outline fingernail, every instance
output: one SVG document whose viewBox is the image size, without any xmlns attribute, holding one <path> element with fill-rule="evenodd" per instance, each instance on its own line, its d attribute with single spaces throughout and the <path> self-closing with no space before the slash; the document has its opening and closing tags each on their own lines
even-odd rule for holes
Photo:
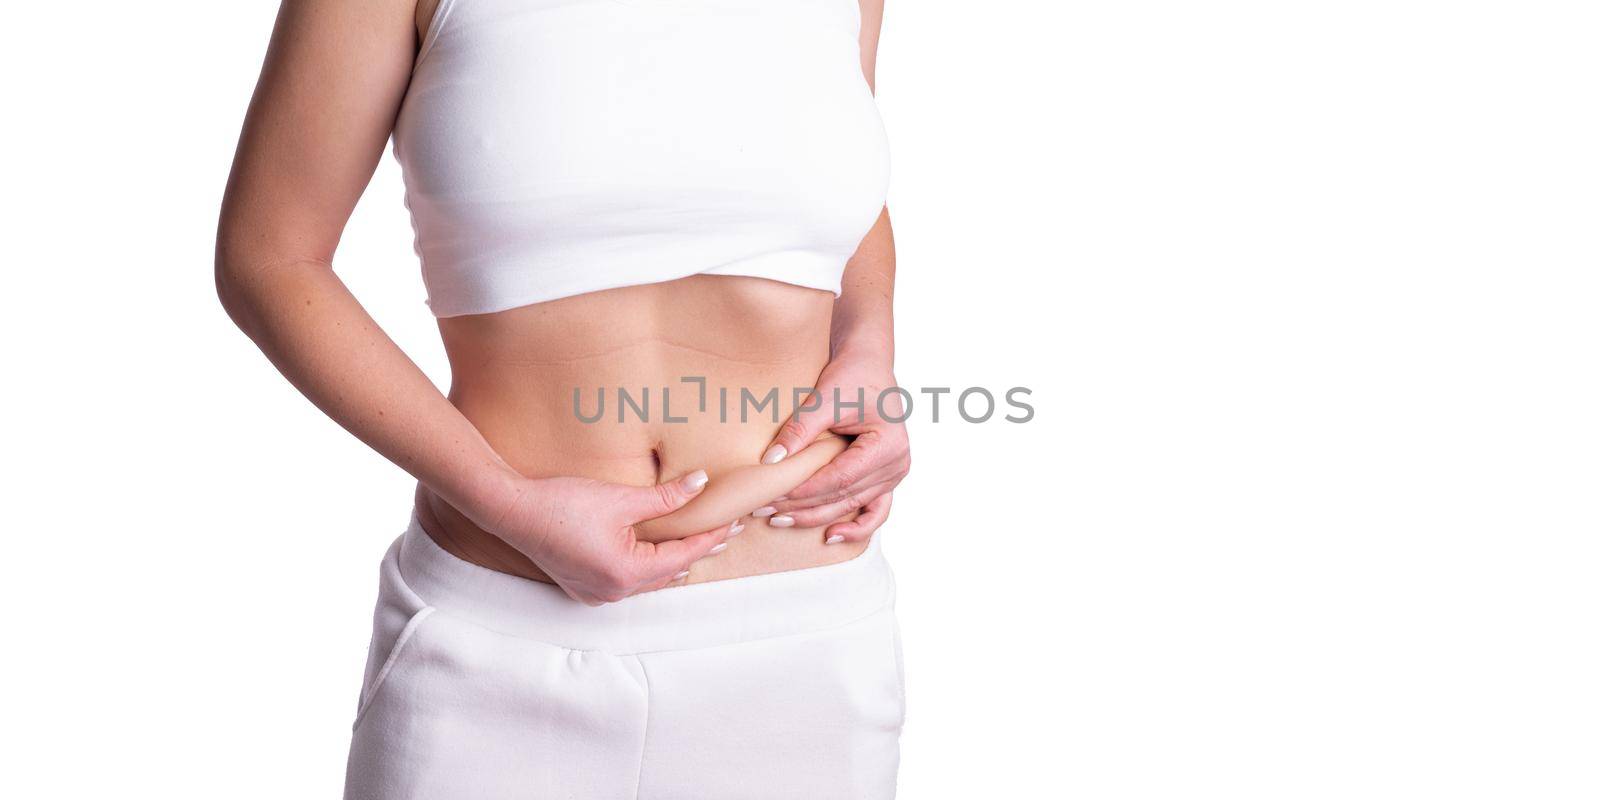
<svg viewBox="0 0 1600 800">
<path fill-rule="evenodd" d="M 742 521 L 737 521 L 731 526 L 727 535 L 730 537 L 737 535 L 745 529 L 745 526 Z"/>
<path fill-rule="evenodd" d="M 713 555 L 717 554 L 725 550 L 728 546 L 727 542 L 721 542 L 710 549 L 708 554 Z"/>
<path fill-rule="evenodd" d="M 686 570 L 676 574 L 673 579 L 674 581 L 682 580 L 686 579 L 690 574 L 688 570 Z"/>
<path fill-rule="evenodd" d="M 687 490 L 691 492 L 698 492 L 708 483 L 708 474 L 702 469 L 692 473 L 685 479 Z"/>
<path fill-rule="evenodd" d="M 788 453 L 787 448 L 780 444 L 773 444 L 765 453 L 762 458 L 762 464 L 769 465 L 778 463 L 784 459 Z"/>
<path fill-rule="evenodd" d="M 763 518 L 773 516 L 776 512 L 776 507 L 770 506 L 764 506 L 752 512 L 753 517 Z"/>
<path fill-rule="evenodd" d="M 779 515 L 769 518 L 769 525 L 776 527 L 783 528 L 792 527 L 795 523 L 794 519 L 788 515 Z"/>
<path fill-rule="evenodd" d="M 845 536 L 838 534 L 834 535 L 830 536 L 825 540 L 825 544 L 831 545 L 845 541 Z"/>
</svg>

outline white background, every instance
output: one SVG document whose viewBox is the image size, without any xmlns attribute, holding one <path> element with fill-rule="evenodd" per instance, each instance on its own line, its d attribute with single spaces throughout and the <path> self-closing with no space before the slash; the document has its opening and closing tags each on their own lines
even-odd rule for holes
<svg viewBox="0 0 1600 800">
<path fill-rule="evenodd" d="M 890 0 L 880 60 L 880 104 L 891 134 L 900 265 L 900 381 L 909 386 L 1031 387 L 1038 417 L 1028 425 L 914 421 L 915 465 L 884 534 L 900 578 L 911 710 L 903 742 L 902 797 L 1230 798 L 1593 798 L 1600 795 L 1600 314 L 1600 21 L 1583 2 L 951 2 Z M 406 521 L 411 481 L 306 404 L 230 324 L 214 300 L 210 268 L 216 207 L 275 8 L 261 0 L 28 3 L 9 10 L 3 60 L 5 462 L 0 796 L 17 797 L 311 798 L 338 795 L 382 552 Z M 442 384 L 448 373 L 422 293 L 393 161 L 386 159 L 346 234 L 336 267 L 389 332 Z"/>
</svg>

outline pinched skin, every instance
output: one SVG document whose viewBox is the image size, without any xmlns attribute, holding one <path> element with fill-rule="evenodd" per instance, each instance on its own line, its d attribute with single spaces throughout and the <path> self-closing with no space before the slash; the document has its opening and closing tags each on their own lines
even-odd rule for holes
<svg viewBox="0 0 1600 800">
<path fill-rule="evenodd" d="M 729 520 L 747 516 L 756 508 L 798 486 L 847 447 L 847 441 L 837 436 L 826 434 L 804 450 L 775 465 L 756 464 L 729 468 L 714 476 L 702 492 L 685 506 L 670 514 L 635 525 L 635 530 L 640 539 L 656 542 L 683 537 L 724 524 Z"/>
</svg>

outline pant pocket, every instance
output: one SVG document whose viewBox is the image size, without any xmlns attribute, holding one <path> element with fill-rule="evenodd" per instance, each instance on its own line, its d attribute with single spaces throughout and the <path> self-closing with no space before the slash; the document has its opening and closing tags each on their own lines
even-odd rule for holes
<svg viewBox="0 0 1600 800">
<path fill-rule="evenodd" d="M 354 721 L 352 727 L 358 726 L 375 699 L 388 676 L 400 662 L 416 631 L 434 610 L 405 584 L 398 567 L 399 540 L 397 540 L 381 562 L 378 596 L 373 615 L 373 629 Z"/>
<path fill-rule="evenodd" d="M 444 609 L 419 611 L 408 633 L 377 669 L 373 688 L 353 730 L 345 780 L 345 800 L 525 800 L 532 797 L 604 800 L 634 797 L 649 711 L 645 686 L 635 658 L 571 650 L 491 630 Z"/>
<path fill-rule="evenodd" d="M 355 719 L 351 729 L 358 728 L 381 690 L 386 679 L 400 662 L 413 635 L 435 609 L 426 606 L 408 619 L 397 635 L 394 642 L 380 663 L 377 659 L 380 652 L 376 639 L 369 651 L 368 665 L 364 678 Z"/>
</svg>

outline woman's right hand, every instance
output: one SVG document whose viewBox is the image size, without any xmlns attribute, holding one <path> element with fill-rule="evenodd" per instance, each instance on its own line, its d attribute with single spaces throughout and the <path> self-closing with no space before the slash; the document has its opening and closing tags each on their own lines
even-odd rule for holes
<svg viewBox="0 0 1600 800">
<path fill-rule="evenodd" d="M 654 543 L 639 539 L 634 529 L 635 524 L 673 512 L 702 492 L 708 480 L 703 469 L 674 480 L 645 488 L 572 477 L 515 479 L 501 507 L 470 515 L 478 525 L 525 554 L 572 598 L 590 605 L 614 602 L 640 592 L 659 588 L 684 577 L 691 563 L 721 550 L 725 539 L 743 528 L 739 521 L 681 538 Z"/>
</svg>

